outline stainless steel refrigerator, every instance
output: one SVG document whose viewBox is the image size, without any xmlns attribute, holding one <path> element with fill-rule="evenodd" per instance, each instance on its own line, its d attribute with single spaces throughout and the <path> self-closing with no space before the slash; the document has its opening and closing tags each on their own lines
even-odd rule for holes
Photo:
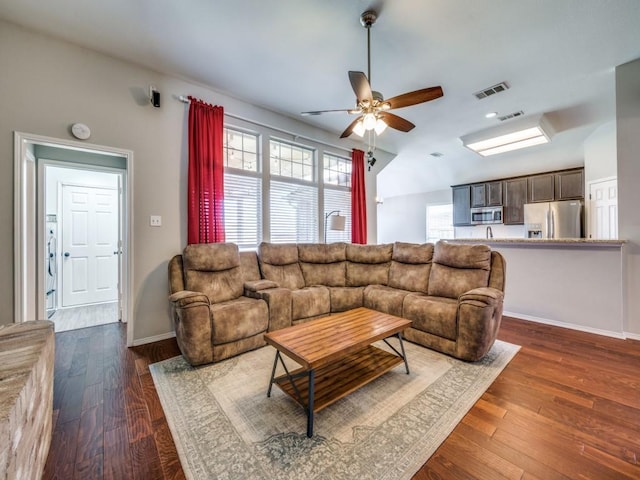
<svg viewBox="0 0 640 480">
<path fill-rule="evenodd" d="M 569 200 L 565 201 L 534 203 L 524 204 L 525 238 L 583 238 L 583 203 L 579 200 Z"/>
</svg>

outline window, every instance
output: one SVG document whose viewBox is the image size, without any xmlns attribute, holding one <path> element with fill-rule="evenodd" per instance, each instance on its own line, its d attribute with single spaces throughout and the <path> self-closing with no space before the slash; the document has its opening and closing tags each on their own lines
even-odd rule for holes
<svg viewBox="0 0 640 480">
<path fill-rule="evenodd" d="M 326 230 L 325 235 L 327 243 L 338 242 L 351 242 L 351 192 L 350 188 L 351 184 L 351 160 L 331 154 L 324 153 L 323 158 L 324 202 L 324 217 Z M 328 213 L 338 210 L 340 215 L 346 217 L 345 228 L 343 231 L 330 230 L 330 219 L 325 218 Z"/>
<path fill-rule="evenodd" d="M 244 132 L 228 128 L 224 128 L 224 143 L 223 147 L 224 155 L 224 166 L 228 167 L 248 171 L 258 172 L 258 135 Z"/>
<path fill-rule="evenodd" d="M 351 160 L 330 154 L 324 154 L 323 159 L 324 181 L 325 185 L 336 185 L 350 187 L 351 185 Z"/>
<path fill-rule="evenodd" d="M 427 229 L 426 234 L 426 242 L 435 243 L 439 240 L 444 239 L 449 239 L 454 238 L 453 217 L 453 204 L 445 204 L 443 205 L 427 205 L 426 217 L 426 225 Z"/>
<path fill-rule="evenodd" d="M 224 128 L 225 138 L 223 146 L 225 165 L 224 191 L 225 196 L 224 203 L 226 241 L 236 243 L 240 249 L 256 248 L 262 239 L 262 182 L 260 174 L 258 148 L 258 135 L 228 128 Z"/>
<path fill-rule="evenodd" d="M 314 150 L 305 147 L 274 140 L 270 140 L 270 171 L 271 175 L 294 178 L 312 182 L 315 180 L 314 173 Z"/>
<path fill-rule="evenodd" d="M 319 224 L 318 213 L 318 187 L 315 181 L 315 151 L 309 148 L 271 139 L 270 144 L 270 172 L 271 176 L 269 197 L 270 227 L 270 241 L 276 243 L 312 243 L 318 241 Z"/>
</svg>

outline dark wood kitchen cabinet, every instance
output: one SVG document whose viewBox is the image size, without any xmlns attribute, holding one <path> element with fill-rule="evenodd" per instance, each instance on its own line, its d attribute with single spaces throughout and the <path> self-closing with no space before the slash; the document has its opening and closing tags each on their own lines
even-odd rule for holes
<svg viewBox="0 0 640 480">
<path fill-rule="evenodd" d="M 471 185 L 471 207 L 473 208 L 486 206 L 487 202 L 486 201 L 486 183 L 478 184 Z"/>
<path fill-rule="evenodd" d="M 528 177 L 528 184 L 529 202 L 533 203 L 538 202 L 549 202 L 555 200 L 555 175 L 551 173 L 548 174 L 536 175 Z"/>
<path fill-rule="evenodd" d="M 486 192 L 487 206 L 503 206 L 503 181 L 495 181 L 486 183 Z"/>
<path fill-rule="evenodd" d="M 479 184 L 471 184 L 471 208 L 490 206 L 501 206 L 503 201 L 502 192 L 502 181 L 496 181 L 492 182 L 488 182 Z"/>
<path fill-rule="evenodd" d="M 471 225 L 471 220 L 470 206 L 471 204 L 471 189 L 469 185 L 452 187 L 453 209 L 453 225 L 456 226 Z"/>
<path fill-rule="evenodd" d="M 527 180 L 526 176 L 521 178 L 510 179 L 504 181 L 504 224 L 524 224 L 524 204 L 527 203 Z"/>
<path fill-rule="evenodd" d="M 564 172 L 560 172 L 555 175 L 555 199 L 558 200 L 583 199 L 584 195 L 584 169 L 577 169 Z"/>
</svg>

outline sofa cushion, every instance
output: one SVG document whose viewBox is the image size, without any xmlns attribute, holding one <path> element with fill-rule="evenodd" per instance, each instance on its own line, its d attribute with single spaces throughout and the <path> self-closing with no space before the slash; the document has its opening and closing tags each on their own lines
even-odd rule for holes
<svg viewBox="0 0 640 480">
<path fill-rule="evenodd" d="M 327 264 L 329 263 L 342 262 L 346 260 L 345 252 L 346 244 L 341 242 L 326 244 L 298 244 L 298 259 L 302 262 Z"/>
<path fill-rule="evenodd" d="M 322 285 L 329 286 L 345 286 L 345 243 L 333 243 L 331 244 L 302 244 L 298 245 L 298 252 L 300 264 L 306 286 Z"/>
<path fill-rule="evenodd" d="M 402 316 L 403 303 L 405 296 L 409 294 L 410 292 L 380 285 L 371 285 L 364 288 L 364 307 L 390 314 L 398 316 Z"/>
<path fill-rule="evenodd" d="M 491 250 L 487 245 L 465 245 L 451 244 L 440 241 L 435 246 L 433 262 L 429 278 L 428 295 L 457 299 L 463 293 L 472 289 L 487 286 L 490 272 Z"/>
<path fill-rule="evenodd" d="M 433 259 L 434 246 L 432 243 L 418 244 L 399 242 L 394 242 L 393 247 L 392 260 L 407 264 L 423 264 L 430 263 Z"/>
<path fill-rule="evenodd" d="M 403 307 L 404 318 L 413 321 L 412 327 L 418 330 L 452 340 L 457 339 L 457 308 L 458 304 L 457 300 L 449 298 L 429 296 L 418 294 L 410 294 L 405 297 Z"/>
<path fill-rule="evenodd" d="M 364 287 L 329 287 L 330 296 L 331 312 L 340 312 L 364 306 L 363 305 L 363 301 Z"/>
<path fill-rule="evenodd" d="M 330 313 L 330 298 L 329 289 L 324 286 L 314 286 L 291 291 L 291 298 L 292 304 L 291 313 L 292 321 L 313 317 Z"/>
<path fill-rule="evenodd" d="M 185 288 L 191 291 L 204 293 L 212 303 L 222 302 L 240 297 L 243 292 L 243 282 L 238 249 L 237 245 L 229 243 L 214 243 L 210 244 L 197 244 L 189 245 L 184 249 L 183 261 Z"/>
<path fill-rule="evenodd" d="M 244 296 L 237 299 L 225 302 L 215 304 L 210 306 L 212 326 L 212 336 L 211 340 L 213 345 L 218 345 L 240 340 L 266 331 L 268 327 L 269 315 L 266 301 L 249 298 Z"/>
<path fill-rule="evenodd" d="M 348 244 L 346 247 L 346 256 L 347 260 L 346 269 L 346 285 L 352 287 L 374 285 L 372 284 L 387 285 L 393 244 L 371 245 Z"/>
<path fill-rule="evenodd" d="M 303 288 L 305 284 L 304 278 L 298 262 L 298 248 L 296 244 L 273 244 L 264 242 L 260 244 L 258 253 L 260 268 L 262 275 L 265 279 L 274 281 L 284 288 L 295 289 Z"/>
<path fill-rule="evenodd" d="M 389 286 L 400 289 L 416 292 L 427 293 L 433 253 L 433 244 L 429 243 L 420 245 L 396 242 L 393 248 L 393 255 L 389 273 Z"/>
</svg>

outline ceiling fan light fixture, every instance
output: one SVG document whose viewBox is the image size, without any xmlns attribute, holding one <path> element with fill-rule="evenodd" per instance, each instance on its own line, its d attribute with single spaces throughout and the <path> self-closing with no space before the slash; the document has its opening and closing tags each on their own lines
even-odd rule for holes
<svg viewBox="0 0 640 480">
<path fill-rule="evenodd" d="M 363 137 L 365 132 L 365 128 L 362 119 L 360 119 L 355 125 L 353 128 L 353 133 L 354 133 L 360 137 Z"/>
<path fill-rule="evenodd" d="M 391 104 L 388 102 L 382 102 L 380 105 L 381 110 L 387 110 L 391 109 Z"/>
<path fill-rule="evenodd" d="M 368 113 L 363 116 L 363 118 L 362 123 L 365 130 L 367 131 L 371 130 L 375 128 L 377 123 L 377 119 L 375 115 L 372 113 Z"/>
<path fill-rule="evenodd" d="M 385 123 L 383 119 L 379 118 L 376 121 L 375 128 L 374 126 L 375 132 L 378 136 L 379 135 L 387 128 L 387 124 Z"/>
</svg>

